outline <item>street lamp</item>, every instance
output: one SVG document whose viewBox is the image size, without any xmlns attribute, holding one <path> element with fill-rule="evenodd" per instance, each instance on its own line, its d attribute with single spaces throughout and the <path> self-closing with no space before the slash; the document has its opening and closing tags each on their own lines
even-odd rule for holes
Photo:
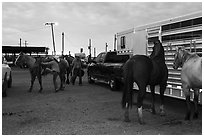
<svg viewBox="0 0 204 137">
<path fill-rule="evenodd" d="M 53 25 L 54 25 L 56 24 L 51 22 L 49 23 L 45 23 L 45 25 L 50 25 L 51 26 L 52 34 L 53 43 L 54 55 L 56 55 L 55 45 L 54 34 L 54 30 Z"/>
</svg>

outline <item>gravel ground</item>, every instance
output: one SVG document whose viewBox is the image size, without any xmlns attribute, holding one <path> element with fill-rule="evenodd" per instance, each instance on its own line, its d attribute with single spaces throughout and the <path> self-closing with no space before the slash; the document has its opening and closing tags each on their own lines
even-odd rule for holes
<svg viewBox="0 0 204 137">
<path fill-rule="evenodd" d="M 106 84 L 98 83 L 89 85 L 85 75 L 83 79 L 83 85 L 79 86 L 77 80 L 75 85 L 66 85 L 65 90 L 54 94 L 54 87 L 52 81 L 52 76 L 50 75 L 43 77 L 43 93 L 38 93 L 39 85 L 37 81 L 35 82 L 33 92 L 29 93 L 27 91 L 30 85 L 30 75 L 28 70 L 17 69 L 13 69 L 13 84 L 12 88 L 8 89 L 8 97 L 2 99 L 2 134 L 5 135 L 138 135 L 159 135 L 157 134 L 166 135 L 202 135 L 202 118 L 201 105 L 199 108 L 200 114 L 198 120 L 184 121 L 185 107 L 185 103 L 186 102 L 174 99 L 166 98 L 166 116 L 160 118 L 159 114 L 153 115 L 149 112 L 151 96 L 147 94 L 144 104 L 144 119 L 146 124 L 140 125 L 138 122 L 135 105 L 130 111 L 130 122 L 124 122 L 123 116 L 124 112 L 121 107 L 120 103 L 122 94 L 121 91 L 112 92 Z M 159 101 L 156 101 L 156 110 L 159 111 Z"/>
</svg>

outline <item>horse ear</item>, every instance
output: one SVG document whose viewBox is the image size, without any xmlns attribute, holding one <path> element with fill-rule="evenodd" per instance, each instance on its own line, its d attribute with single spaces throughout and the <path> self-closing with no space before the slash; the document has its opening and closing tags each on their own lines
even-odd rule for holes
<svg viewBox="0 0 204 137">
<path fill-rule="evenodd" d="M 177 53 L 179 51 L 179 47 L 175 47 Z"/>
<path fill-rule="evenodd" d="M 22 51 L 18 54 L 20 55 L 23 55 L 24 53 Z"/>
</svg>

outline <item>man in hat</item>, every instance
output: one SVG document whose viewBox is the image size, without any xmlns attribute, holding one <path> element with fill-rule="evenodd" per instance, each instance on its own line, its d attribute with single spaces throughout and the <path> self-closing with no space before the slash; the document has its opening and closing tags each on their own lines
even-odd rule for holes
<svg viewBox="0 0 204 137">
<path fill-rule="evenodd" d="M 71 81 L 74 86 L 76 78 L 78 75 L 79 79 L 79 85 L 82 85 L 82 74 L 81 76 L 82 63 L 79 55 L 75 55 L 75 58 L 72 62 L 72 75 L 73 73 L 71 80 Z"/>
</svg>

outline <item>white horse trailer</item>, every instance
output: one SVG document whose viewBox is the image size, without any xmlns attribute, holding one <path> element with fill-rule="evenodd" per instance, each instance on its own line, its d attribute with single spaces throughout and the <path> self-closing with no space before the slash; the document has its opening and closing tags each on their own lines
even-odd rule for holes
<svg viewBox="0 0 204 137">
<path fill-rule="evenodd" d="M 186 99 L 182 91 L 182 87 L 180 75 L 181 75 L 181 69 L 177 70 L 173 70 L 173 65 L 174 55 L 176 51 L 176 47 L 183 46 L 192 52 L 196 52 L 200 56 L 202 56 L 202 12 L 197 12 L 190 14 L 186 15 L 169 19 L 146 25 L 133 28 L 116 34 L 117 46 L 117 54 L 127 54 L 134 55 L 139 54 L 146 55 L 150 55 L 152 51 L 153 43 L 154 39 L 159 39 L 162 43 L 164 47 L 165 53 L 165 58 L 167 66 L 169 71 L 168 82 L 167 88 L 164 95 L 177 98 Z M 199 97 L 200 103 L 202 103 L 202 90 Z M 193 98 L 193 94 L 192 92 L 191 98 Z M 157 93 L 159 91 L 156 89 Z"/>
</svg>

